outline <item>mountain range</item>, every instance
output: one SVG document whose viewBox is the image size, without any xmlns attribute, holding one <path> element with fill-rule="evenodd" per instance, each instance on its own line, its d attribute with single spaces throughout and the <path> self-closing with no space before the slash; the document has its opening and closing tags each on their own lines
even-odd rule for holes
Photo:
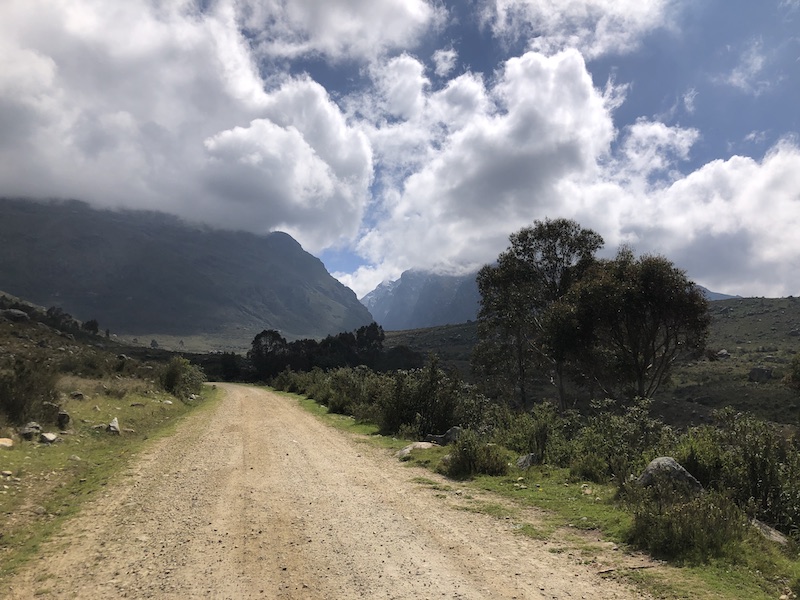
<svg viewBox="0 0 800 600">
<path fill-rule="evenodd" d="M 431 272 L 415 270 L 404 271 L 398 280 L 384 282 L 360 299 L 369 310 L 378 324 L 388 331 L 399 331 L 458 324 L 477 319 L 480 302 L 480 295 L 476 280 L 477 272 L 457 276 L 436 274 Z M 698 286 L 709 301 L 715 301 L 735 298 L 734 296 L 713 292 L 701 286 Z"/>
<path fill-rule="evenodd" d="M 394 331 L 462 323 L 476 318 L 480 299 L 475 273 L 463 275 L 443 275 L 417 270 L 409 270 L 404 272 L 398 280 L 385 282 L 361 298 L 361 302 L 367 307 L 374 318 L 384 329 Z"/>
<path fill-rule="evenodd" d="M 277 232 L 263 235 L 217 230 L 189 224 L 159 212 L 98 210 L 78 201 L 37 201 L 0 198 L 0 289 L 43 306 L 57 306 L 81 320 L 97 319 L 101 328 L 132 336 L 203 336 L 225 341 L 233 349 L 247 348 L 255 335 L 264 329 L 277 329 L 286 339 L 315 338 L 352 330 L 373 321 L 369 312 L 357 299 L 355 293 L 330 275 L 320 260 L 308 253 L 289 235 Z M 225 349 L 218 342 L 208 349 Z"/>
</svg>

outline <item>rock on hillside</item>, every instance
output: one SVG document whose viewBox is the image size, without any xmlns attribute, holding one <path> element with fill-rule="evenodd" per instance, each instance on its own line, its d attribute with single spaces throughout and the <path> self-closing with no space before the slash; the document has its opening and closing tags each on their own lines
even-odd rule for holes
<svg viewBox="0 0 800 600">
<path fill-rule="evenodd" d="M 0 236 L 3 258 L 0 262 L 0 288 L 44 306 L 58 306 L 82 320 L 97 319 L 102 327 L 121 334 L 199 335 L 235 331 L 242 340 L 250 340 L 263 329 L 279 329 L 286 338 L 317 337 L 355 329 L 373 321 L 367 309 L 359 303 L 354 293 L 331 276 L 320 260 L 304 251 L 292 237 L 280 232 L 262 236 L 189 225 L 172 216 L 153 212 L 96 210 L 79 201 L 55 202 L 0 199 Z"/>
<path fill-rule="evenodd" d="M 360 300 L 369 309 L 378 324 L 387 330 L 395 331 L 462 323 L 476 318 L 479 306 L 480 295 L 476 284 L 476 272 L 462 276 L 440 275 L 423 271 L 410 270 L 403 273 L 399 280 L 383 283 Z"/>
</svg>

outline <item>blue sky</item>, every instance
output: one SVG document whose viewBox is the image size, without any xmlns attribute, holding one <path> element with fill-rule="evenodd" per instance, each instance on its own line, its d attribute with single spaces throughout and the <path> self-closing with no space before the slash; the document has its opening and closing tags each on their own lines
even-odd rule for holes
<svg viewBox="0 0 800 600">
<path fill-rule="evenodd" d="M 568 217 L 603 234 L 609 254 L 622 244 L 669 257 L 696 281 L 720 293 L 773 296 L 800 294 L 800 1 L 580 0 L 465 0 L 458 2 L 415 0 L 219 0 L 187 1 L 7 0 L 0 5 L 0 194 L 36 198 L 80 198 L 97 206 L 161 210 L 213 226 L 259 232 L 286 230 L 360 296 L 409 268 L 464 273 L 494 259 L 507 245 L 508 234 L 538 219 Z"/>
</svg>

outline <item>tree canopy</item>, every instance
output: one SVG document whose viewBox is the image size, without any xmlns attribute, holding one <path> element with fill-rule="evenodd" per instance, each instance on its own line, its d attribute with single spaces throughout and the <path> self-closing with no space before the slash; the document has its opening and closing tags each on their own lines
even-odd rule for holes
<svg viewBox="0 0 800 600">
<path fill-rule="evenodd" d="M 566 294 L 571 287 L 594 261 L 594 255 L 603 245 L 602 237 L 592 230 L 582 228 L 573 220 L 563 219 L 536 221 L 533 226 L 524 228 L 510 236 L 510 247 L 499 256 L 496 264 L 483 266 L 478 275 L 478 284 L 481 295 L 481 307 L 479 313 L 479 344 L 476 349 L 474 365 L 477 371 L 501 385 L 514 388 L 520 405 L 525 406 L 529 400 L 526 389 L 528 374 L 538 364 L 544 363 L 553 370 L 563 402 L 563 361 L 543 345 L 543 318 L 548 308 Z"/>
<path fill-rule="evenodd" d="M 548 376 L 556 386 L 562 408 L 566 407 L 565 379 L 599 388 L 608 396 L 623 399 L 652 397 L 668 376 L 672 363 L 683 354 L 703 350 L 710 320 L 704 295 L 685 274 L 664 257 L 647 255 L 637 258 L 625 247 L 611 261 L 594 258 L 604 241 L 598 234 L 564 218 L 539 222 L 510 236 L 511 246 L 499 256 L 496 264 L 483 267 L 477 278 L 482 300 L 479 315 L 479 342 L 473 356 L 473 367 L 492 395 L 513 397 L 521 407 L 530 404 L 526 385 L 534 372 Z"/>
<path fill-rule="evenodd" d="M 561 317 L 561 327 L 572 334 L 575 355 L 579 357 L 587 374 L 610 396 L 651 398 L 668 376 L 673 362 L 681 355 L 701 352 L 705 346 L 710 320 L 707 301 L 701 290 L 664 256 L 645 255 L 637 259 L 629 249 L 622 249 L 613 260 L 598 261 L 572 289 L 565 299 L 567 310 L 561 307 L 562 315 L 569 314 L 568 321 Z"/>
<path fill-rule="evenodd" d="M 374 322 L 351 332 L 343 332 L 336 335 L 330 335 L 319 341 L 311 339 L 303 339 L 289 342 L 276 330 L 264 330 L 253 339 L 248 357 L 257 377 L 262 380 L 268 380 L 287 368 L 297 371 L 308 371 L 316 367 L 326 370 L 341 367 L 364 365 L 376 369 L 386 357 L 383 351 L 384 330 Z"/>
</svg>

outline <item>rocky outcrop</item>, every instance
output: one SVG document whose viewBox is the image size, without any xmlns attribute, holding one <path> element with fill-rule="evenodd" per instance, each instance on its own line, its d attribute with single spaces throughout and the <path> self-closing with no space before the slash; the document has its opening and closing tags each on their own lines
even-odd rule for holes
<svg viewBox="0 0 800 600">
<path fill-rule="evenodd" d="M 402 459 L 410 455 L 413 450 L 422 449 L 427 449 L 431 448 L 435 446 L 435 444 L 428 442 L 415 442 L 410 444 L 399 451 L 395 453 L 395 457 Z"/>
<path fill-rule="evenodd" d="M 38 437 L 42 433 L 42 428 L 40 424 L 36 422 L 33 421 L 29 422 L 18 430 L 18 433 L 22 439 L 30 441 Z"/>
<path fill-rule="evenodd" d="M 442 446 L 448 445 L 458 440 L 463 428 L 456 426 L 449 428 L 443 435 L 436 435 L 430 434 L 425 436 L 423 440 L 425 442 L 430 442 Z"/>
<path fill-rule="evenodd" d="M 665 480 L 677 486 L 682 486 L 694 491 L 699 491 L 703 489 L 699 481 L 672 457 L 660 457 L 651 461 L 639 477 L 637 481 L 641 486 L 648 487 L 655 485 L 660 480 Z"/>
<path fill-rule="evenodd" d="M 2 317 L 9 321 L 16 322 L 24 322 L 29 320 L 30 318 L 28 314 L 21 310 L 15 309 L 7 309 L 0 311 L 0 317 Z"/>
</svg>

